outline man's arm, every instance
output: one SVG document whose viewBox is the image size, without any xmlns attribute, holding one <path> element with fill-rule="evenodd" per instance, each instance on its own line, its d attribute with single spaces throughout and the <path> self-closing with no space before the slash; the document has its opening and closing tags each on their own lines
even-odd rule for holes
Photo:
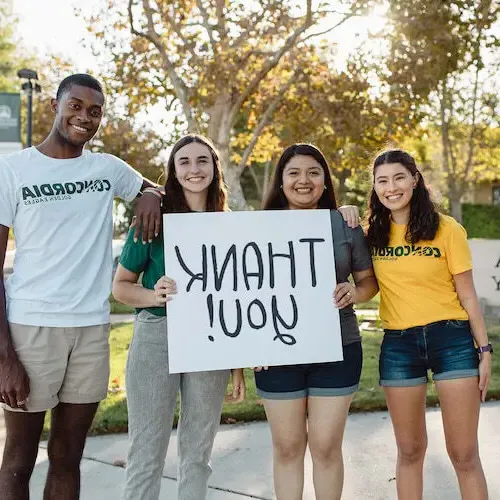
<svg viewBox="0 0 500 500">
<path fill-rule="evenodd" d="M 0 224 L 0 261 L 1 265 L 0 274 L 1 277 L 0 282 L 0 353 L 3 353 L 11 343 L 6 314 L 6 300 L 4 284 L 3 268 L 5 261 L 5 256 L 7 248 L 7 244 L 9 233 L 9 228 Z"/>
<path fill-rule="evenodd" d="M 141 190 L 142 191 L 147 188 L 153 188 L 157 190 L 161 190 L 162 188 L 163 187 L 159 185 L 149 180 L 150 179 L 143 178 L 143 184 Z"/>
<path fill-rule="evenodd" d="M 13 408 L 20 408 L 25 409 L 26 400 L 30 392 L 28 376 L 15 351 L 12 341 L 9 329 L 6 312 L 6 298 L 4 284 L 3 268 L 5 260 L 9 230 L 6 226 L 0 225 L 0 335 L 0 401 L 5 403 Z"/>
<path fill-rule="evenodd" d="M 134 214 L 136 219 L 136 223 L 134 235 L 134 241 L 137 241 L 142 231 L 142 240 L 144 243 L 153 241 L 153 236 L 158 236 L 161 228 L 161 209 L 162 195 L 160 186 L 147 179 L 144 178 L 142 187 L 135 205 Z"/>
</svg>

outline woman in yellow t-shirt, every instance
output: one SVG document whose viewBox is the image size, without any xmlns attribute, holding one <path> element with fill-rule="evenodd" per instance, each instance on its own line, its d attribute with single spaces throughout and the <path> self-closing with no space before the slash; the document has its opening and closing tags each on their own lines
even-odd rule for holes
<svg viewBox="0 0 500 500">
<path fill-rule="evenodd" d="M 473 282 L 471 257 L 464 228 L 453 219 L 437 212 L 414 159 L 402 150 L 390 150 L 376 157 L 373 169 L 373 187 L 369 202 L 369 224 L 367 236 L 372 252 L 373 263 L 381 294 L 380 313 L 385 332 L 380 355 L 380 383 L 383 387 L 392 421 L 398 448 L 397 475 L 398 499 L 423 498 L 423 465 L 427 442 L 425 414 L 427 371 L 432 370 L 441 407 L 447 450 L 457 475 L 462 498 L 487 499 L 487 487 L 479 455 L 477 434 L 480 402 L 485 400 L 491 372 L 491 348 Z"/>
</svg>

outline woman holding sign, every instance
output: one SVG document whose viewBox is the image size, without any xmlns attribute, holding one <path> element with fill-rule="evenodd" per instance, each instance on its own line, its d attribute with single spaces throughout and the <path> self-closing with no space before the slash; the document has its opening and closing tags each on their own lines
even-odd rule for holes
<svg viewBox="0 0 500 500">
<path fill-rule="evenodd" d="M 314 487 L 317 499 L 340 499 L 343 485 L 342 441 L 347 415 L 352 398 L 358 387 L 362 365 L 361 339 L 353 304 L 370 300 L 379 291 L 372 267 L 371 257 L 361 228 L 350 229 L 338 211 L 329 169 L 323 154 L 314 146 L 307 144 L 294 144 L 284 151 L 277 165 L 271 187 L 264 205 L 264 209 L 330 209 L 337 281 L 333 296 L 334 306 L 340 309 L 341 330 L 344 361 L 338 362 L 288 366 L 273 366 L 266 370 L 256 371 L 255 376 L 258 393 L 263 400 L 273 439 L 274 457 L 274 483 L 277 500 L 297 500 L 302 498 L 304 479 L 304 454 L 308 444 L 312 455 Z M 350 275 L 355 283 L 347 282 Z"/>
<path fill-rule="evenodd" d="M 168 369 L 166 303 L 176 292 L 176 283 L 165 275 L 163 240 L 161 236 L 149 243 L 135 240 L 133 227 L 129 233 L 114 280 L 113 294 L 120 302 L 136 307 L 137 313 L 132 341 L 129 352 L 126 375 L 130 446 L 127 460 L 126 479 L 123 500 L 154 500 L 159 498 L 161 478 L 172 426 L 178 393 L 182 396 L 178 436 L 179 463 L 178 476 L 178 500 L 197 500 L 206 497 L 207 484 L 211 469 L 209 461 L 216 433 L 219 426 L 222 406 L 229 377 L 229 371 L 222 371 L 170 374 Z M 216 151 L 206 138 L 196 135 L 187 135 L 174 145 L 168 161 L 163 207 L 164 213 L 183 212 L 227 211 L 226 191 L 220 162 Z M 245 395 L 245 384 L 242 370 L 232 370 L 232 394 L 225 398 L 232 402 L 241 402 Z M 142 287 L 137 283 L 142 272 Z"/>
<path fill-rule="evenodd" d="M 423 491 L 423 465 L 427 443 L 425 416 L 428 368 L 432 370 L 441 408 L 447 449 L 457 475 L 462 498 L 486 499 L 489 495 L 478 451 L 478 423 L 480 402 L 485 400 L 491 372 L 491 347 L 472 278 L 472 262 L 465 229 L 452 218 L 437 212 L 414 159 L 404 151 L 392 150 L 379 155 L 374 162 L 373 173 L 374 183 L 369 202 L 369 225 L 367 237 L 372 250 L 374 266 L 381 291 L 380 314 L 385 331 L 380 357 L 380 382 L 384 390 L 395 433 L 398 449 L 396 481 L 399 499 L 421 499 Z"/>
</svg>

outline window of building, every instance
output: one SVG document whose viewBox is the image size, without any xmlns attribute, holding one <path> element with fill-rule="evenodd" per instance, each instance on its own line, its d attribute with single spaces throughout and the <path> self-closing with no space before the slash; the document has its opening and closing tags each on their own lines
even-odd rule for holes
<svg viewBox="0 0 500 500">
<path fill-rule="evenodd" d="M 500 185 L 495 185 L 497 186 L 493 186 L 492 191 L 492 201 L 494 205 L 500 205 Z"/>
</svg>

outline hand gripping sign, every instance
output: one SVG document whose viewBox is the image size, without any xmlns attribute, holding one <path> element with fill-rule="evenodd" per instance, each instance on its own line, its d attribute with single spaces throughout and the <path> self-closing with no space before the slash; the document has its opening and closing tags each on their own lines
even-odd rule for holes
<svg viewBox="0 0 500 500">
<path fill-rule="evenodd" d="M 177 282 L 177 293 L 167 305 L 168 348 L 170 373 L 177 373 L 247 367 L 313 363 L 343 360 L 339 315 L 333 304 L 332 295 L 336 282 L 330 215 L 328 210 L 285 210 L 248 212 L 164 214 L 165 274 Z"/>
</svg>

